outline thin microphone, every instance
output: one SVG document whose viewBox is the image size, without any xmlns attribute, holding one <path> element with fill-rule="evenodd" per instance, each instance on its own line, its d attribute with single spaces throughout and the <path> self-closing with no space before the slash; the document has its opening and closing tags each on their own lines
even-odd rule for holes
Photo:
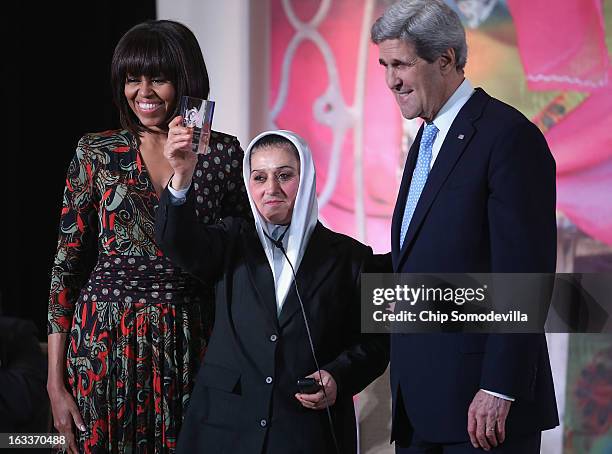
<svg viewBox="0 0 612 454">
<path fill-rule="evenodd" d="M 288 231 L 289 225 L 288 225 L 280 236 L 277 240 L 274 239 L 270 236 L 268 234 L 265 230 L 261 229 L 266 237 L 271 241 L 273 245 L 279 249 L 285 254 L 284 246 L 283 245 L 282 241 L 287 231 Z"/>
<path fill-rule="evenodd" d="M 316 355 L 310 329 L 305 310 L 299 291 L 297 284 L 297 277 L 293 266 L 284 248 L 282 241 L 289 228 L 289 224 L 280 236 L 278 240 L 273 239 L 263 228 L 262 230 L 264 234 L 272 243 L 276 247 L 282 252 L 290 267 L 292 272 L 293 281 L 303 317 L 313 359 L 318 373 L 326 404 L 326 411 L 334 444 L 337 454 L 340 454 L 340 451 L 335 432 L 332 420 L 330 408 L 325 388 L 323 384 L 322 375 Z"/>
</svg>

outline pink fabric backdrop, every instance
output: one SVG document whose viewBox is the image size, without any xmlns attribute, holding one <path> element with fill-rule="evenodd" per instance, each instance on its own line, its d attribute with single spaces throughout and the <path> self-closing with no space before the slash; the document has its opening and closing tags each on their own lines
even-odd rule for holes
<svg viewBox="0 0 612 454">
<path fill-rule="evenodd" d="M 600 0 L 507 0 L 517 33 L 518 47 L 530 90 L 575 90 L 591 94 L 586 100 L 546 132 L 546 137 L 557 162 L 558 180 L 558 208 L 586 233 L 612 245 L 612 92 L 610 68 Z M 367 219 L 365 241 L 378 252 L 389 251 L 390 221 L 398 189 L 402 163 L 401 150 L 402 123 L 397 106 L 385 84 L 383 73 L 379 68 L 377 48 L 370 44 L 366 74 L 364 148 L 363 160 L 364 190 L 364 207 Z M 315 103 L 328 88 L 328 69 L 320 49 L 311 41 L 301 41 L 291 62 L 287 99 L 275 120 L 276 127 L 294 130 L 305 137 L 313 150 L 317 172 L 319 195 L 328 180 L 332 138 L 332 130 L 313 115 Z M 332 52 L 344 103 L 349 106 L 353 104 L 363 3 L 355 0 L 334 0 L 326 17 L 316 30 Z M 340 169 L 331 199 L 321 210 L 322 217 L 331 228 L 356 237 L 353 130 L 348 128 L 344 138 Z M 281 0 L 271 0 L 270 107 L 274 105 L 279 94 L 283 62 L 288 45 L 296 32 L 285 14 Z M 290 1 L 299 20 L 309 22 L 322 2 L 313 0 Z M 338 106 L 330 104 L 325 107 L 331 115 Z M 379 16 L 380 6 L 373 15 Z"/>
<path fill-rule="evenodd" d="M 583 231 L 595 238 L 612 245 L 612 88 L 609 55 L 605 40 L 605 31 L 601 0 L 507 0 L 516 27 L 519 51 L 530 89 L 536 91 L 552 90 L 585 92 L 591 94 L 585 101 L 546 132 L 546 137 L 557 163 L 558 208 Z"/>
<path fill-rule="evenodd" d="M 378 252 L 390 251 L 390 223 L 399 183 L 397 169 L 400 164 L 401 118 L 394 100 L 384 82 L 384 76 L 379 67 L 377 50 L 371 43 L 368 55 L 366 92 L 364 103 L 365 117 L 363 162 L 365 189 L 364 187 L 367 237 L 363 239 Z M 329 127 L 316 120 L 313 114 L 313 106 L 316 100 L 324 94 L 329 82 L 325 61 L 321 52 L 311 41 L 302 41 L 291 62 L 287 99 L 275 121 L 277 127 L 296 131 L 308 141 L 313 152 L 317 173 L 317 191 L 319 196 L 330 175 L 328 171 L 332 140 L 332 133 Z M 362 2 L 348 1 L 333 1 L 326 19 L 317 29 L 332 51 L 344 101 L 348 106 L 353 105 L 360 26 L 363 12 Z M 340 168 L 336 185 L 329 203 L 321 209 L 322 218 L 331 229 L 357 237 L 354 195 L 354 175 L 353 130 L 349 129 L 344 138 Z M 271 57 L 270 106 L 274 104 L 279 94 L 283 60 L 288 44 L 296 32 L 286 17 L 281 0 L 271 0 Z M 312 18 L 321 2 L 309 0 L 291 1 L 298 18 L 306 23 Z"/>
</svg>

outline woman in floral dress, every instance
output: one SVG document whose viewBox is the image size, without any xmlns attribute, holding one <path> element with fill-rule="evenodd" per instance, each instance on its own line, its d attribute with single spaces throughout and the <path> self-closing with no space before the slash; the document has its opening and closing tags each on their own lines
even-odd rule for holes
<svg viewBox="0 0 612 454">
<path fill-rule="evenodd" d="M 151 21 L 136 26 L 124 35 L 115 49 L 112 65 L 112 86 L 123 129 L 85 135 L 80 141 L 68 169 L 60 222 L 58 247 L 51 274 L 51 288 L 48 313 L 49 375 L 47 384 L 56 429 L 68 438 L 68 452 L 119 452 L 159 453 L 173 452 L 196 373 L 212 324 L 212 290 L 173 265 L 163 254 L 154 241 L 154 213 L 159 201 L 159 195 L 172 175 L 172 169 L 163 156 L 169 120 L 178 114 L 178 101 L 183 94 L 206 99 L 209 92 L 208 76 L 199 45 L 190 29 L 174 21 Z M 199 222 L 210 223 L 230 214 L 241 216 L 249 212 L 242 177 L 243 152 L 236 138 L 212 131 L 208 151 L 198 156 L 195 187 Z"/>
</svg>

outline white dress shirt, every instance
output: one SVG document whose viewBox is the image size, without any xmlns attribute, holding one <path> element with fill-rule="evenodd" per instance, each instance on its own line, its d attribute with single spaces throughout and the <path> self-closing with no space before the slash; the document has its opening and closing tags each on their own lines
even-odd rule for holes
<svg viewBox="0 0 612 454">
<path fill-rule="evenodd" d="M 434 125 L 438 128 L 438 132 L 432 146 L 432 157 L 430 165 L 430 170 L 433 165 L 439 153 L 446 136 L 459 112 L 472 95 L 474 91 L 472 84 L 466 78 L 452 95 L 442 107 L 436 116 L 433 121 Z"/>
<path fill-rule="evenodd" d="M 289 226 L 272 224 L 266 222 L 265 225 L 271 237 L 276 240 L 283 234 L 282 242 L 284 249 L 287 250 L 289 234 L 287 233 L 283 235 L 284 232 L 290 228 Z M 285 261 L 287 260 L 281 250 L 273 245 L 270 240 L 270 244 L 272 248 L 272 256 L 274 265 L 273 270 L 274 277 L 275 279 L 280 276 Z M 279 316 L 283 306 L 277 303 L 277 315 Z"/>
<path fill-rule="evenodd" d="M 174 189 L 171 185 L 172 180 L 169 181 L 168 187 L 171 197 L 169 198 L 172 205 L 176 206 L 181 205 L 185 202 L 187 194 L 191 186 L 184 189 L 178 190 Z"/>
</svg>

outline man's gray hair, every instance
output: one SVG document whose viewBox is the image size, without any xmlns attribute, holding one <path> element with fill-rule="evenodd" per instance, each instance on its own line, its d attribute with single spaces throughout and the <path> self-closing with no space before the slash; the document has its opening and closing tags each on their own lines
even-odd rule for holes
<svg viewBox="0 0 612 454">
<path fill-rule="evenodd" d="M 456 69 L 464 70 L 467 58 L 467 45 L 465 35 L 465 31 L 457 14 L 441 0 L 400 0 L 389 7 L 384 13 L 373 25 L 371 31 L 371 39 L 376 45 L 386 40 L 399 39 L 414 45 L 418 56 L 431 63 L 448 49 L 453 47 L 456 58 Z"/>
</svg>

